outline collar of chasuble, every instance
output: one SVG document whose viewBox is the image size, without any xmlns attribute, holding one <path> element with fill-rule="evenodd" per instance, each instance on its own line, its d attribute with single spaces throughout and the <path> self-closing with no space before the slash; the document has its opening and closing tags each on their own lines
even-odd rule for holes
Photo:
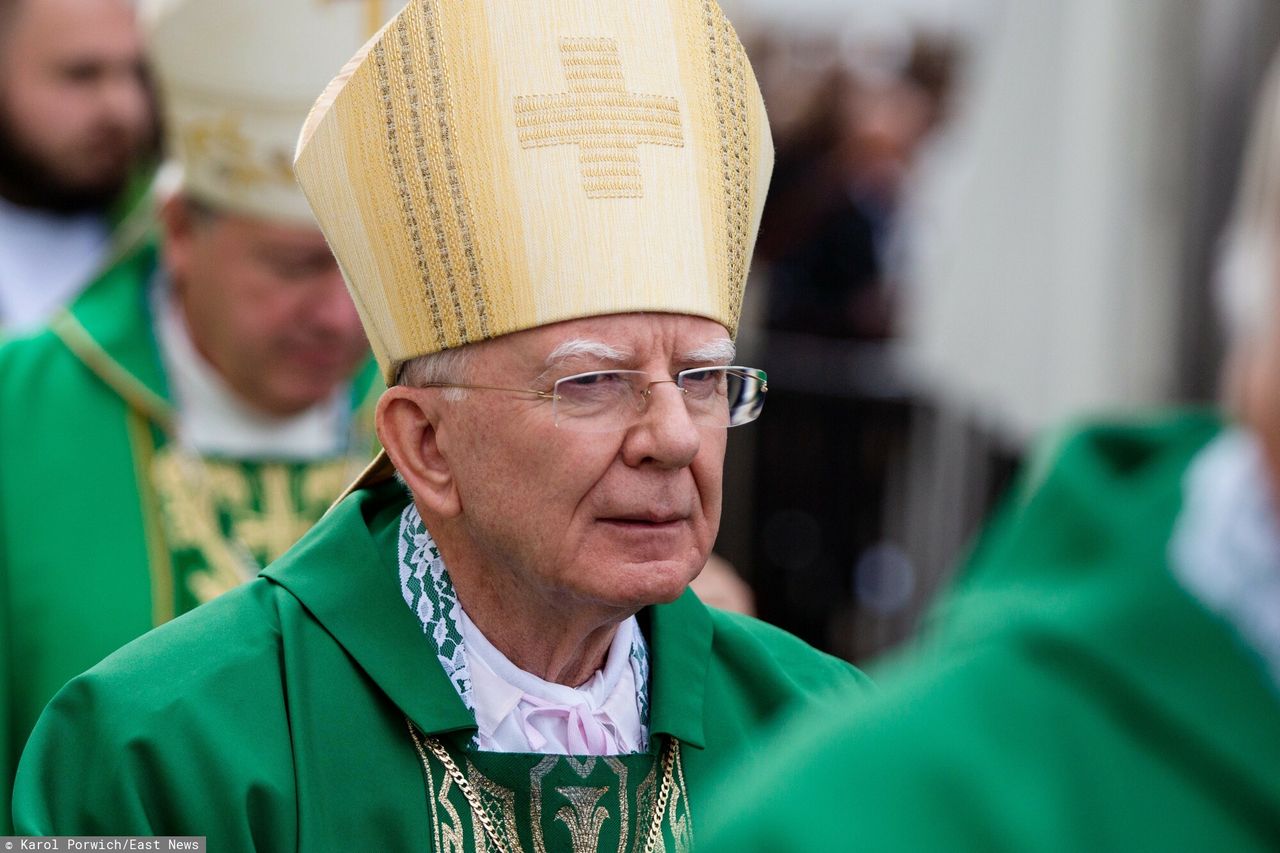
<svg viewBox="0 0 1280 853">
<path fill-rule="evenodd" d="M 402 483 L 393 480 L 354 492 L 331 510 L 292 550 L 262 571 L 263 578 L 285 589 L 344 651 L 388 699 L 426 735 L 475 732 L 475 718 L 440 665 L 430 638 L 424 640 L 423 625 L 406 605 L 397 580 L 398 541 L 403 513 L 411 501 Z M 684 746 L 700 749 L 706 747 L 705 704 L 714 630 L 710 613 L 690 590 L 674 602 L 645 608 L 637 616 L 649 647 L 649 730 L 651 742 L 664 733 L 678 739 Z M 433 664 L 424 668 L 424 653 Z"/>
<path fill-rule="evenodd" d="M 433 645 L 438 662 L 465 706 L 474 712 L 476 700 L 462 625 L 463 612 L 447 569 L 437 546 L 414 504 L 410 502 L 401 514 L 397 544 L 397 558 L 401 591 L 405 602 L 421 623 L 423 631 Z M 628 661 L 637 690 L 635 700 L 642 733 L 641 741 L 646 744 L 649 725 L 649 651 L 642 632 L 634 630 Z"/>
</svg>

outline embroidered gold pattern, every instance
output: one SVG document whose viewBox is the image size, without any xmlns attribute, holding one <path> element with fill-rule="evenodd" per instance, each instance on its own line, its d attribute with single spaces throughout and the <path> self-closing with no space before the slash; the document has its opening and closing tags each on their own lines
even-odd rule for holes
<svg viewBox="0 0 1280 853">
<path fill-rule="evenodd" d="M 438 793 L 432 801 L 433 813 L 438 803 L 448 817 L 448 823 L 441 825 L 438 819 L 434 822 L 439 832 L 440 845 L 437 849 L 451 853 L 463 853 L 466 849 L 466 827 L 463 823 L 459 813 L 450 800 L 450 795 L 453 784 L 453 780 L 447 773 Z M 483 850 L 483 840 L 479 849 Z"/>
<path fill-rule="evenodd" d="M 516 123 L 523 148 L 577 145 L 585 190 L 589 198 L 642 198 L 644 187 L 638 153 L 640 144 L 684 147 L 680 107 L 676 98 L 627 92 L 618 44 L 613 38 L 567 38 L 561 40 L 561 61 L 568 84 L 568 92 L 554 95 L 518 96 L 515 100 Z"/>
<path fill-rule="evenodd" d="M 471 229 L 471 210 L 463 187 L 452 127 L 453 121 L 453 106 L 445 69 L 446 65 L 437 22 L 438 12 L 434 4 L 429 2 L 423 5 L 427 17 L 426 36 L 428 44 L 428 59 L 432 77 L 433 105 L 439 128 L 439 141 L 457 229 L 459 233 L 471 289 L 472 305 L 476 312 L 479 326 L 478 337 L 482 339 L 489 336 L 486 299 L 482 283 L 482 275 Z M 455 294 L 455 302 L 461 333 L 460 344 L 468 343 L 472 338 L 468 330 Z"/>
<path fill-rule="evenodd" d="M 462 308 L 456 281 L 457 275 L 440 204 L 440 191 L 432 171 L 422 119 L 422 105 L 415 59 L 410 43 L 407 20 L 401 19 L 396 23 L 395 32 L 401 58 L 401 73 L 408 101 L 409 123 L 417 165 L 417 176 L 424 186 L 435 249 L 445 273 L 446 291 L 451 297 L 455 320 L 459 327 L 464 327 Z M 431 16 L 434 11 L 429 3 L 423 6 L 424 15 Z M 434 67 L 431 69 L 433 86 L 439 86 Z M 426 27 L 429 39 L 436 25 L 428 23 Z"/>
<path fill-rule="evenodd" d="M 385 113 L 386 140 L 392 173 L 397 186 L 397 193 L 400 200 L 405 232 L 409 237 L 435 335 L 440 341 L 445 339 L 444 330 L 435 288 L 431 287 L 431 279 L 417 213 L 409 188 L 400 147 L 397 116 L 392 94 L 386 51 L 381 39 L 371 52 Z M 438 241 L 443 237 L 436 227 L 436 236 Z"/>
<path fill-rule="evenodd" d="M 237 497 L 220 476 L 205 477 L 192 474 L 183 468 L 202 467 L 205 463 L 196 457 L 166 447 L 157 454 L 152 465 L 152 481 L 166 524 L 168 544 L 173 551 L 190 549 L 199 552 L 204 564 L 203 570 L 192 573 L 187 579 L 188 588 L 198 601 L 205 602 L 251 579 L 246 558 L 238 552 L 223 531 L 217 506 L 225 497 L 235 501 Z M 196 475 L 201 478 L 201 486 L 195 486 L 191 481 Z M 223 489 L 222 495 L 214 495 L 214 488 Z"/>
<path fill-rule="evenodd" d="M 442 853 L 462 853 L 464 828 L 460 824 L 457 812 L 448 799 L 448 793 L 453 784 L 452 778 L 446 773 L 438 791 L 434 775 L 428 772 L 424 774 L 427 787 L 427 800 L 432 818 L 432 851 L 442 851 Z M 415 729 L 410 725 L 410 732 L 422 760 L 426 761 L 424 749 Z M 438 809 L 442 807 L 451 823 L 442 822 Z"/>
<path fill-rule="evenodd" d="M 259 567 L 282 555 L 319 519 L 351 470 L 347 459 L 311 463 L 297 473 L 297 483 L 291 473 L 292 466 L 281 463 L 256 465 L 257 475 L 253 479 L 239 463 L 207 460 L 171 445 L 159 450 L 151 464 L 150 475 L 164 523 L 166 540 L 172 552 L 193 551 L 199 555 L 199 566 L 186 577 L 187 588 L 198 602 L 206 602 L 253 578 Z"/>
<path fill-rule="evenodd" d="M 580 777 L 585 780 L 595 770 L 597 759 L 592 756 L 581 760 L 573 756 L 561 756 L 551 755 L 540 762 L 530 773 L 530 782 L 533 842 L 536 853 L 548 853 L 542 822 L 542 809 L 545 796 L 543 782 L 546 776 L 562 761 Z M 618 778 L 617 803 L 619 818 L 619 839 L 617 853 L 624 853 L 628 848 L 630 825 L 628 794 L 628 770 L 625 764 L 613 757 L 603 757 L 603 761 Z M 652 803 L 648 805 L 641 804 L 641 813 L 652 812 Z"/>
<path fill-rule="evenodd" d="M 262 471 L 262 512 L 239 519 L 235 531 L 237 538 L 252 552 L 278 556 L 282 554 L 305 534 L 315 522 L 310 517 L 301 515 L 297 510 L 291 494 L 289 472 L 280 466 L 269 466 Z"/>
<path fill-rule="evenodd" d="M 157 626 L 175 617 L 174 582 L 170 554 L 165 543 L 164 522 L 154 491 L 145 485 L 149 480 L 156 450 L 156 444 L 151 424 L 143 412 L 130 406 L 125 415 L 144 525 L 151 585 L 152 617 L 153 625 Z"/>
<path fill-rule="evenodd" d="M 570 833 L 573 853 L 598 853 L 600 833 L 605 822 L 609 817 L 609 810 L 597 805 L 599 801 L 608 791 L 608 787 L 560 787 L 555 790 L 570 803 L 556 811 L 556 819 L 565 824 Z"/>
<path fill-rule="evenodd" d="M 750 197 L 751 155 L 747 100 L 747 60 L 731 24 L 712 0 L 704 0 L 704 22 L 707 29 L 710 68 L 720 135 L 721 167 L 724 188 L 726 267 L 730 316 L 738 316 L 747 272 L 747 251 L 749 239 L 751 201 Z"/>
<path fill-rule="evenodd" d="M 612 757 L 607 757 L 603 760 L 613 771 L 618 779 L 618 803 L 620 819 L 619 841 L 616 853 L 625 853 L 629 834 L 628 779 L 628 770 L 623 763 Z"/>
<path fill-rule="evenodd" d="M 675 774 L 675 783 L 672 788 L 667 820 L 671 827 L 675 846 L 675 853 L 692 853 L 693 845 L 691 814 L 687 787 L 683 772 L 682 755 L 677 751 L 674 756 Z"/>
<path fill-rule="evenodd" d="M 371 52 L 385 115 L 387 150 L 404 223 L 412 249 L 433 332 L 437 339 L 453 347 L 490 336 L 482 271 L 471 224 L 473 218 L 461 176 L 452 123 L 452 103 L 434 3 L 426 2 L 414 7 L 426 19 L 417 26 L 407 14 L 398 17 L 386 37 Z M 393 95 L 390 65 L 393 61 L 400 90 Z M 444 312 L 451 309 L 454 334 L 447 334 Z M 447 309 L 439 297 L 448 293 Z"/>
<path fill-rule="evenodd" d="M 549 853 L 543 833 L 543 816 L 554 807 L 554 820 L 564 824 L 569 834 L 571 853 L 600 853 L 601 835 L 617 808 L 619 821 L 618 853 L 652 853 L 671 850 L 687 853 L 692 849 L 688 800 L 678 741 L 670 740 L 635 793 L 629 791 L 626 766 L 614 757 L 577 759 L 571 756 L 546 756 L 530 771 L 528 817 L 535 853 Z M 465 776 L 438 739 L 422 735 L 413 723 L 405 719 L 425 776 L 435 849 L 450 851 L 523 851 L 517 829 L 523 825 L 517 814 L 515 792 L 493 781 L 467 759 Z M 602 760 L 617 781 L 617 798 L 602 802 L 614 789 L 611 778 L 608 785 L 566 785 L 544 791 L 545 776 L 565 766 L 586 781 Z M 638 815 L 651 815 L 647 831 L 630 836 L 628 814 L 633 807 Z M 455 790 L 471 810 L 470 827 L 459 822 L 460 812 L 448 799 Z"/>
<path fill-rule="evenodd" d="M 519 840 L 516 817 L 514 792 L 494 782 L 478 770 L 472 763 L 467 761 L 467 773 L 469 782 L 473 790 L 477 792 L 478 798 L 488 813 L 500 815 L 500 824 L 507 847 L 513 853 L 524 853 Z M 477 838 L 477 850 L 482 849 L 484 834 L 480 833 Z"/>
<path fill-rule="evenodd" d="M 186 163 L 206 163 L 217 179 L 232 188 L 250 188 L 271 183 L 293 187 L 296 183 L 291 163 L 291 153 L 277 149 L 261 151 L 242 129 L 243 117 L 229 112 L 216 119 L 203 119 L 186 122 L 180 129 L 179 140 Z"/>
<path fill-rule="evenodd" d="M 542 828 L 543 781 L 546 775 L 554 769 L 560 760 L 558 756 L 549 755 L 533 768 L 530 774 L 531 804 L 533 840 L 536 853 L 548 853 Z"/>
</svg>

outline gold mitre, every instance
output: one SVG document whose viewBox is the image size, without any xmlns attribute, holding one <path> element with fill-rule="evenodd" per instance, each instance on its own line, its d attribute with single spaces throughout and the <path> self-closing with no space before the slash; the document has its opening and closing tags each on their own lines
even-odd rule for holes
<svg viewBox="0 0 1280 853">
<path fill-rule="evenodd" d="M 387 382 L 411 358 L 529 328 L 585 316 L 644 311 L 692 314 L 717 320 L 734 335 L 774 153 L 764 107 L 750 64 L 733 29 L 714 0 L 414 0 L 359 52 L 317 102 L 299 140 L 294 170 L 344 271 Z"/>
<path fill-rule="evenodd" d="M 298 133 L 316 97 L 339 67 L 387 20 L 393 10 L 390 3 L 356 0 L 145 0 L 140 10 L 147 37 L 149 59 L 157 76 L 171 151 L 182 169 L 184 191 L 219 209 L 281 221 L 314 224 L 313 215 L 293 176 L 292 159 Z"/>
</svg>

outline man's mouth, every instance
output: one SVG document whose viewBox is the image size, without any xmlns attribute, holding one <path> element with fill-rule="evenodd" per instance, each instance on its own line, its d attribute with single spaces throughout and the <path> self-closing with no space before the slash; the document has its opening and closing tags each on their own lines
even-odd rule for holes
<svg viewBox="0 0 1280 853">
<path fill-rule="evenodd" d="M 626 514 L 600 518 L 603 522 L 621 527 L 640 530 L 673 528 L 680 525 L 686 520 L 686 516 L 682 514 L 665 512 L 653 512 L 651 513 L 642 513 Z"/>
</svg>

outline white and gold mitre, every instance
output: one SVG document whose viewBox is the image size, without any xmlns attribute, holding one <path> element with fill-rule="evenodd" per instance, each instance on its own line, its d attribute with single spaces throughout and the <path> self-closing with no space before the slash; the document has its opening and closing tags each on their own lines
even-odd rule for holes
<svg viewBox="0 0 1280 853">
<path fill-rule="evenodd" d="M 374 0 L 144 0 L 140 10 L 147 34 L 148 53 L 158 81 L 171 152 L 182 168 L 184 191 L 220 209 L 271 219 L 314 224 L 314 217 L 293 176 L 292 162 L 297 136 L 316 96 L 329 82 L 334 72 L 391 17 L 393 3 Z"/>
<path fill-rule="evenodd" d="M 353 59 L 317 102 L 299 141 L 294 170 L 345 273 L 387 382 L 413 357 L 571 318 L 638 311 L 682 313 L 713 318 L 734 333 L 774 154 L 758 85 L 735 32 L 714 0 L 414 0 Z"/>
</svg>

